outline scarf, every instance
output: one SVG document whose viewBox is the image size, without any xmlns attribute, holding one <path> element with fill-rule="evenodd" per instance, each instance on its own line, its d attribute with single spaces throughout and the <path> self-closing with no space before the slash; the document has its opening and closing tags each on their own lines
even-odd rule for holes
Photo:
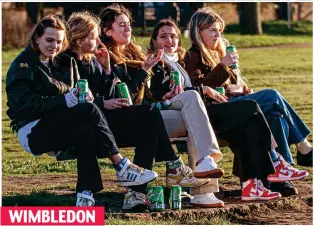
<svg viewBox="0 0 314 226">
<path fill-rule="evenodd" d="M 164 53 L 162 57 L 162 58 L 166 64 L 174 70 L 179 72 L 181 80 L 181 82 L 184 86 L 185 87 L 192 87 L 192 84 L 190 78 L 188 74 L 185 70 L 178 62 L 178 55 L 179 54 L 175 53 L 170 54 L 165 52 Z"/>
</svg>

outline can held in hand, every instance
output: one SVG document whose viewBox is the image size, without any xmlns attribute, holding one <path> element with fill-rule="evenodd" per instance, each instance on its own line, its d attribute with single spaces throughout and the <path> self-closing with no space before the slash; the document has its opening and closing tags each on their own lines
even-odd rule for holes
<svg viewBox="0 0 314 226">
<path fill-rule="evenodd" d="M 83 103 L 87 102 L 86 99 L 86 95 L 88 91 L 88 81 L 85 79 L 79 79 L 77 83 L 77 87 L 78 91 L 77 95 L 78 97 L 78 103 Z"/>
<path fill-rule="evenodd" d="M 224 95 L 225 95 L 225 91 L 224 87 L 216 87 L 215 90 L 220 93 Z"/>
<path fill-rule="evenodd" d="M 170 194 L 170 198 L 169 200 L 170 204 L 170 208 L 173 210 L 181 210 L 181 203 L 182 203 L 181 199 L 181 195 L 182 191 L 180 186 L 178 185 L 173 185 L 171 188 Z"/>
<path fill-rule="evenodd" d="M 235 46 L 233 45 L 229 45 L 231 46 L 226 47 L 226 52 L 231 52 L 235 51 Z M 237 64 L 233 64 L 232 63 L 231 68 L 235 69 L 239 67 L 240 66 L 236 63 Z"/>
<path fill-rule="evenodd" d="M 117 94 L 119 98 L 124 98 L 128 99 L 128 103 L 129 105 L 133 105 L 132 101 L 127 85 L 124 83 L 119 83 L 121 84 L 117 84 L 116 87 Z"/>
<path fill-rule="evenodd" d="M 170 86 L 172 87 L 173 85 L 177 86 L 181 86 L 182 85 L 181 82 L 180 75 L 178 71 L 172 71 L 170 75 Z"/>
<path fill-rule="evenodd" d="M 165 210 L 164 196 L 163 187 L 161 186 L 154 186 L 152 187 L 148 187 L 148 191 L 149 209 L 151 211 L 161 211 Z"/>
</svg>

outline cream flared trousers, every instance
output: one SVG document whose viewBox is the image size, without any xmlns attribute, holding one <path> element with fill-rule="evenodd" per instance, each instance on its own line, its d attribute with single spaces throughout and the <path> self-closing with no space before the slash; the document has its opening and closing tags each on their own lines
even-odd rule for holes
<svg viewBox="0 0 314 226">
<path fill-rule="evenodd" d="M 220 152 L 218 143 L 213 129 L 210 123 L 205 106 L 199 94 L 196 91 L 190 90 L 182 93 L 176 96 L 170 100 L 171 104 L 167 110 L 161 110 L 161 112 L 168 135 L 171 138 L 176 138 L 188 133 L 187 146 L 188 144 L 188 152 L 189 166 L 194 169 L 197 161 L 209 154 L 214 159 L 217 164 L 222 158 L 222 153 Z M 219 191 L 218 183 L 218 179 L 211 179 L 209 184 L 196 188 L 192 188 L 191 193 L 193 195 Z"/>
</svg>

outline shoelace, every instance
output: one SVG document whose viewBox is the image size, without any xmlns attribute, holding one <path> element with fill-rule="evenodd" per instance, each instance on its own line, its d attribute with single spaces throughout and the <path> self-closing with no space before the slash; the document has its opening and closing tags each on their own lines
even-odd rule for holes
<svg viewBox="0 0 314 226">
<path fill-rule="evenodd" d="M 265 188 L 261 180 L 257 180 L 257 188 L 261 191 L 269 191 L 266 187 Z"/>
<path fill-rule="evenodd" d="M 194 178 L 192 169 L 189 167 L 183 164 L 181 165 L 181 169 L 183 176 L 189 180 L 192 180 Z"/>
<path fill-rule="evenodd" d="M 147 198 L 145 194 L 138 192 L 134 191 L 134 193 L 135 197 L 141 199 L 145 201 Z"/>
<path fill-rule="evenodd" d="M 280 161 L 282 162 L 284 168 L 293 172 L 297 172 L 299 170 L 297 169 L 296 169 L 293 167 L 283 159 L 281 158 L 283 157 L 280 157 Z"/>
<path fill-rule="evenodd" d="M 130 164 L 129 167 L 131 172 L 135 172 L 136 174 L 136 172 L 140 174 L 141 176 L 143 173 L 143 168 L 140 167 L 134 164 Z"/>
</svg>

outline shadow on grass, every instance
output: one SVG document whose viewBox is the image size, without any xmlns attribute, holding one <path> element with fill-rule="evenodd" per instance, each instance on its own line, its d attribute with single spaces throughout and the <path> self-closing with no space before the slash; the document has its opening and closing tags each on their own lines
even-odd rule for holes
<svg viewBox="0 0 314 226">
<path fill-rule="evenodd" d="M 34 192 L 27 195 L 22 195 L 2 196 L 2 205 L 5 206 L 75 206 L 76 198 L 75 193 L 69 194 L 65 194 L 59 195 L 46 192 Z M 117 212 L 121 212 L 123 202 L 124 194 L 116 192 L 103 192 L 95 194 L 96 206 L 105 206 L 106 212 L 110 212 L 113 213 Z"/>
</svg>

